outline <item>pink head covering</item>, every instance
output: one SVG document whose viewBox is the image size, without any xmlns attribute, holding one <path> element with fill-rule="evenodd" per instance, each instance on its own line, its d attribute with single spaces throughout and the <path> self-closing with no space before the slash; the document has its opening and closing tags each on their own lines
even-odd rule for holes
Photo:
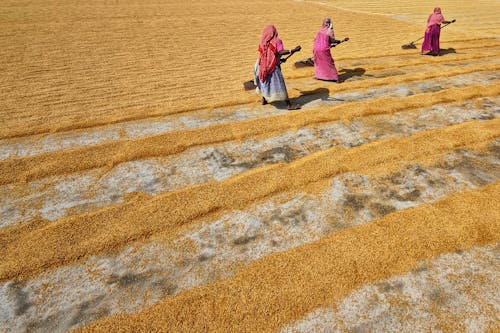
<svg viewBox="0 0 500 333">
<path fill-rule="evenodd" d="M 277 48 L 278 38 L 278 34 L 276 29 L 273 25 L 269 25 L 264 28 L 259 46 L 259 78 L 262 82 L 266 82 L 266 77 L 274 71 L 278 58 L 276 54 Z"/>
<path fill-rule="evenodd" d="M 434 25 L 440 25 L 444 20 L 444 18 L 442 14 L 441 15 L 441 10 L 439 7 L 435 7 L 437 8 L 434 8 L 434 13 L 429 16 L 428 19 L 427 27 L 430 27 Z"/>
<path fill-rule="evenodd" d="M 333 34 L 333 28 L 332 23 L 330 18 L 325 18 L 323 21 L 322 26 L 320 30 L 320 32 L 327 34 Z"/>
<path fill-rule="evenodd" d="M 313 48 L 313 52 L 316 51 L 320 51 L 329 50 L 331 41 L 334 37 L 332 24 L 330 18 L 325 18 L 323 21 L 322 25 L 316 36 L 314 40 Z"/>
<path fill-rule="evenodd" d="M 331 20 L 330 18 L 326 18 L 323 20 L 322 27 L 323 28 L 330 28 L 331 26 Z"/>
</svg>

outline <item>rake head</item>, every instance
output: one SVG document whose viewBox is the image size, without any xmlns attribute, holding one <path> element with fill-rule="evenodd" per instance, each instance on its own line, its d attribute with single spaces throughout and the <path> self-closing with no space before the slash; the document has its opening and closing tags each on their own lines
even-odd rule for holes
<svg viewBox="0 0 500 333">
<path fill-rule="evenodd" d="M 254 90 L 257 88 L 257 87 L 254 82 L 253 80 L 249 80 L 249 81 L 244 82 L 243 85 L 245 91 Z"/>
<path fill-rule="evenodd" d="M 295 64 L 294 64 L 296 68 L 306 67 L 310 67 L 314 66 L 314 62 L 311 57 L 307 59 L 295 62 Z"/>
<path fill-rule="evenodd" d="M 416 45 L 412 42 L 408 44 L 406 44 L 401 46 L 402 49 L 417 49 Z"/>
</svg>

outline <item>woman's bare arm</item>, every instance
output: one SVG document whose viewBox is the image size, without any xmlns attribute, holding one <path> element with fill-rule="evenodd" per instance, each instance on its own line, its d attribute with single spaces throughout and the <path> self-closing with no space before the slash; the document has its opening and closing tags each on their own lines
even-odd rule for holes
<svg viewBox="0 0 500 333">
<path fill-rule="evenodd" d="M 301 47 L 299 46 L 295 47 L 294 49 L 286 50 L 285 49 L 278 52 L 278 54 L 279 56 L 288 55 L 292 54 L 298 51 L 300 51 Z"/>
</svg>

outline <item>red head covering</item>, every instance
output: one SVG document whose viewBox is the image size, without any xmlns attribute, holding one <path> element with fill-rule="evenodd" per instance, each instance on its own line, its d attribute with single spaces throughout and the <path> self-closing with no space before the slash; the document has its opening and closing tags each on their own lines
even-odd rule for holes
<svg viewBox="0 0 500 333">
<path fill-rule="evenodd" d="M 276 54 L 277 49 L 278 35 L 276 28 L 272 25 L 267 25 L 264 29 L 262 33 L 262 37 L 259 46 L 259 78 L 262 82 L 266 82 L 266 77 L 274 71 L 278 58 Z"/>
<path fill-rule="evenodd" d="M 435 7 L 437 8 L 434 8 L 434 13 L 430 15 L 427 22 L 428 22 L 427 26 L 430 27 L 437 24 L 438 25 L 440 25 L 444 20 L 444 18 L 442 14 L 441 15 L 441 10 L 439 7 Z"/>
</svg>

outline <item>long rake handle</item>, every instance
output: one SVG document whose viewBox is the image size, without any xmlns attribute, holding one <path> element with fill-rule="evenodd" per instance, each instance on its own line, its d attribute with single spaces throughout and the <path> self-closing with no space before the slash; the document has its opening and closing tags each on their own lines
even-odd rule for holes
<svg viewBox="0 0 500 333">
<path fill-rule="evenodd" d="M 408 44 L 413 44 L 418 41 L 424 38 L 426 36 L 422 37 L 421 37 L 416 40 L 413 41 Z M 446 26 L 452 24 L 450 23 L 454 23 L 452 22 L 445 24 L 440 28 L 442 29 L 446 27 Z"/>
<path fill-rule="evenodd" d="M 330 48 L 335 47 L 338 45 L 340 45 L 342 43 L 349 41 L 349 38 L 347 37 L 339 41 L 339 43 L 332 44 L 330 47 Z"/>
<path fill-rule="evenodd" d="M 283 58 L 282 57 L 280 61 L 283 63 L 286 62 L 287 59 L 291 57 L 294 53 L 290 54 L 287 56 Z"/>
<path fill-rule="evenodd" d="M 349 41 L 349 38 L 344 38 L 344 39 L 339 42 L 340 43 L 332 44 L 331 43 L 330 48 L 336 47 L 336 46 L 341 44 L 342 43 Z M 310 57 L 306 59 L 306 61 L 311 60 L 312 60 L 312 57 Z"/>
<path fill-rule="evenodd" d="M 280 62 L 283 63 L 294 54 L 297 52 L 299 52 L 301 49 L 300 45 L 296 47 L 292 53 L 291 53 L 286 57 L 280 59 Z"/>
</svg>

